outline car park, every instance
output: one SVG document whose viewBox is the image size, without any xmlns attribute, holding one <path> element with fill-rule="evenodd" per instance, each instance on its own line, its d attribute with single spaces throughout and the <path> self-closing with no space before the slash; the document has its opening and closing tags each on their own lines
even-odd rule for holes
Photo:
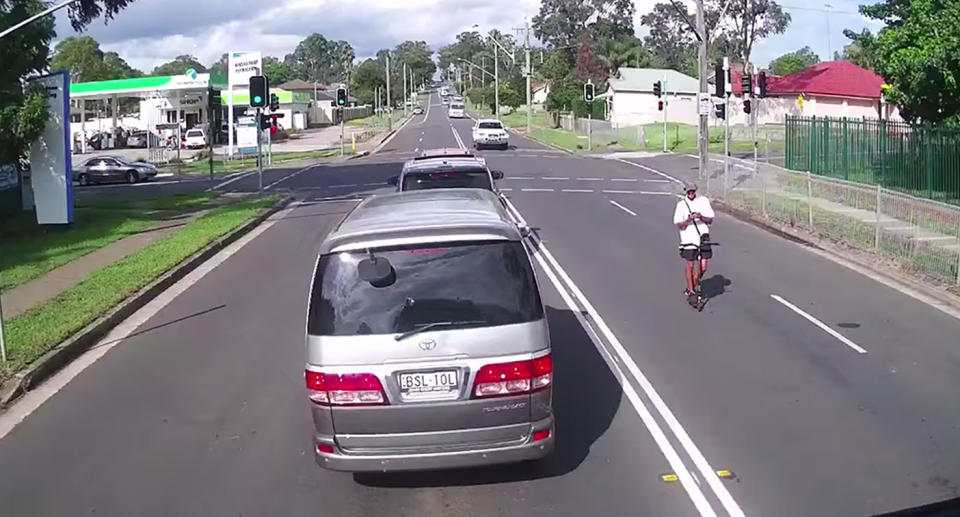
<svg viewBox="0 0 960 517">
<path fill-rule="evenodd" d="M 135 183 L 148 180 L 154 178 L 158 172 L 154 165 L 144 162 L 135 162 L 119 156 L 98 156 L 89 159 L 73 170 L 73 180 L 83 186 L 98 183 L 120 182 Z"/>
<path fill-rule="evenodd" d="M 474 147 L 478 149 L 484 146 L 492 146 L 499 147 L 505 150 L 509 147 L 509 135 L 506 128 L 499 120 L 493 119 L 479 119 L 475 124 L 472 131 L 472 136 Z"/>
<path fill-rule="evenodd" d="M 307 318 L 305 380 L 313 425 L 313 454 L 319 466 L 337 471 L 376 472 L 468 467 L 542 459 L 554 449 L 554 418 L 552 408 L 553 367 L 549 334 L 537 280 L 522 241 L 528 230 L 513 223 L 494 193 L 481 189 L 443 189 L 372 196 L 359 204 L 321 244 L 312 282 Z"/>
</svg>

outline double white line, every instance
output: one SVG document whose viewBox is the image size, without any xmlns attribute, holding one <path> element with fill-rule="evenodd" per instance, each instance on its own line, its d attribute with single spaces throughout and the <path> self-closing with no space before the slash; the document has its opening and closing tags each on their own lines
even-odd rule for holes
<svg viewBox="0 0 960 517">
<path fill-rule="evenodd" d="M 457 142 L 458 146 L 462 149 L 467 149 L 462 139 L 458 133 L 457 132 L 454 126 L 451 123 L 451 129 L 453 133 L 454 137 Z"/>
<path fill-rule="evenodd" d="M 634 387 L 634 382 L 640 387 L 666 425 L 729 515 L 736 517 L 743 517 L 744 513 L 683 427 L 652 385 L 596 310 L 538 237 L 531 234 L 528 249 L 556 288 L 571 311 L 579 321 L 622 387 L 626 395 L 636 410 L 700 514 L 704 516 L 717 516 L 715 511 L 701 489 L 699 482 L 685 465 L 678 452 Z M 526 225 L 525 221 L 511 202 L 507 200 L 508 211 L 515 222 Z M 626 367 L 626 374 L 620 365 Z"/>
</svg>

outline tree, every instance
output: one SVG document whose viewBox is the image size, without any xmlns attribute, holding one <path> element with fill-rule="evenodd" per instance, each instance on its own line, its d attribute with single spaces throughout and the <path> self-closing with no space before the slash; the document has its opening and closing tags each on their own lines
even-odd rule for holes
<svg viewBox="0 0 960 517">
<path fill-rule="evenodd" d="M 346 41 L 333 41 L 326 39 L 322 34 L 314 33 L 300 42 L 293 53 L 284 60 L 292 66 L 294 77 L 310 82 L 316 82 L 327 84 L 332 81 L 338 81 L 349 82 L 348 75 L 352 68 L 353 61 L 355 57 L 353 47 Z"/>
<path fill-rule="evenodd" d="M 656 61 L 640 39 L 633 37 L 625 37 L 617 39 L 609 38 L 597 42 L 594 50 L 596 59 L 603 63 L 606 68 L 608 75 L 613 75 L 620 67 L 629 67 L 640 68 L 656 66 Z"/>
<path fill-rule="evenodd" d="M 605 81 L 607 77 L 607 68 L 605 64 L 597 58 L 594 52 L 594 43 L 591 37 L 584 37 L 581 41 L 578 51 L 576 63 L 576 71 L 578 76 L 583 79 L 591 79 L 596 83 L 601 83 Z"/>
<path fill-rule="evenodd" d="M 633 19 L 635 8 L 632 0 L 542 0 L 539 12 L 531 21 L 536 37 L 541 41 L 555 47 L 565 47 L 575 45 L 585 36 L 597 38 L 606 37 L 633 36 Z"/>
<path fill-rule="evenodd" d="M 458 33 L 455 43 L 442 47 L 439 52 L 439 65 L 441 70 L 448 70 L 450 65 L 460 66 L 460 59 L 473 60 L 473 57 L 484 51 L 486 46 L 480 33 L 475 31 Z"/>
<path fill-rule="evenodd" d="M 910 120 L 918 119 L 933 122 L 960 123 L 960 33 L 960 3 L 923 0 L 883 0 L 877 4 L 859 7 L 862 15 L 884 22 L 886 26 L 879 31 L 875 38 L 866 37 L 855 40 L 869 53 L 873 53 L 872 63 L 874 70 L 886 80 L 884 95 L 887 100 L 899 105 L 901 115 Z"/>
<path fill-rule="evenodd" d="M 211 65 L 208 69 L 209 73 L 214 74 L 221 75 L 225 76 L 228 75 L 228 68 L 229 64 L 228 59 L 228 53 L 223 53 L 219 59 Z"/>
<path fill-rule="evenodd" d="M 188 69 L 192 69 L 199 73 L 206 73 L 207 69 L 194 56 L 188 55 L 179 55 L 173 60 L 158 66 L 154 68 L 152 75 L 169 76 L 185 74 Z"/>
<path fill-rule="evenodd" d="M 107 52 L 103 54 L 103 63 L 105 70 L 105 75 L 107 79 L 142 77 L 144 75 L 142 71 L 132 67 L 115 52 Z"/>
<path fill-rule="evenodd" d="M 262 64 L 263 68 L 263 74 L 268 77 L 270 86 L 278 86 L 286 82 L 293 78 L 293 69 L 289 64 L 275 57 L 269 56 L 263 58 Z"/>
<path fill-rule="evenodd" d="M 97 41 L 89 37 L 69 37 L 56 44 L 49 67 L 53 70 L 71 70 L 71 82 L 84 82 L 126 78 L 143 76 L 142 72 L 133 68 L 128 64 L 115 52 L 102 52 Z"/>
<path fill-rule="evenodd" d="M 705 15 L 706 36 L 711 43 L 708 57 L 712 60 L 717 60 L 725 56 L 744 62 L 749 62 L 753 47 L 761 40 L 773 34 L 784 33 L 791 17 L 777 3 L 770 0 L 732 0 L 724 13 L 725 0 L 708 0 L 705 4 Z M 641 18 L 641 22 L 650 28 L 650 34 L 643 40 L 654 56 L 665 66 L 697 77 L 697 46 L 699 42 L 693 29 L 694 15 L 682 4 L 659 3 L 655 5 L 651 12 Z"/>
<path fill-rule="evenodd" d="M 859 34 L 847 28 L 843 33 L 847 38 L 851 40 L 850 44 L 844 46 L 841 58 L 864 68 L 875 70 L 875 51 L 876 43 L 875 36 L 867 29 L 863 29 Z"/>
<path fill-rule="evenodd" d="M 35 89 L 25 89 L 23 80 L 48 69 L 50 53 L 50 42 L 55 37 L 54 17 L 48 16 L 30 23 L 5 37 L 0 48 L 0 108 L 0 163 L 10 164 L 15 163 L 22 157 L 29 143 L 42 132 L 48 116 L 46 92 Z M 69 7 L 68 12 L 73 28 L 80 31 L 100 15 L 109 20 L 133 0 L 81 0 Z M 23 0 L 15 2 L 0 1 L 0 27 L 9 27 L 45 9 L 47 4 L 39 0 Z"/>
<path fill-rule="evenodd" d="M 384 67 L 378 59 L 366 59 L 354 68 L 351 79 L 351 94 L 357 98 L 360 103 L 365 104 L 373 104 L 376 90 L 381 87 L 385 87 L 385 78 Z"/>
<path fill-rule="evenodd" d="M 800 71 L 820 62 L 819 57 L 808 45 L 796 51 L 782 55 L 772 61 L 769 66 L 774 75 L 780 76 L 787 75 Z"/>
<path fill-rule="evenodd" d="M 422 79 L 432 76 L 436 70 L 436 65 L 432 58 L 433 52 L 425 41 L 405 41 L 397 46 L 393 52 L 401 67 L 406 64 L 409 72 L 418 78 Z"/>
</svg>

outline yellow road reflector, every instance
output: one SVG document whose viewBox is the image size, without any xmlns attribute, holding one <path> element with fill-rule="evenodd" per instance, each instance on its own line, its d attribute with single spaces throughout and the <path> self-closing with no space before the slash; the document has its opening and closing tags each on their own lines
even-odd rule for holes
<svg viewBox="0 0 960 517">
<path fill-rule="evenodd" d="M 675 474 L 664 474 L 660 476 L 662 481 L 667 482 L 675 482 L 678 480 L 678 476 Z"/>
<path fill-rule="evenodd" d="M 730 478 L 734 477 L 734 475 L 731 471 L 727 470 L 717 470 L 716 473 L 718 477 L 723 478 Z"/>
</svg>

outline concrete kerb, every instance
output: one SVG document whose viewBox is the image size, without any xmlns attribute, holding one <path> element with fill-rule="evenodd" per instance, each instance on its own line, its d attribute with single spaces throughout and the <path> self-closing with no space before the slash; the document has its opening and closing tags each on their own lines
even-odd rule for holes
<svg viewBox="0 0 960 517">
<path fill-rule="evenodd" d="M 414 118 L 414 115 L 411 114 L 394 129 L 390 131 L 384 136 L 376 147 L 370 151 L 366 152 L 362 156 L 367 156 L 375 154 L 388 144 L 390 140 Z M 357 158 L 361 157 L 358 153 Z"/>
<path fill-rule="evenodd" d="M 292 201 L 292 196 L 286 196 L 261 215 L 213 242 L 158 278 L 142 289 L 46 353 L 0 386 L 0 409 L 6 408 L 26 392 L 52 375 L 85 352 L 112 329 L 178 281 L 224 248 L 252 230 Z"/>
</svg>

